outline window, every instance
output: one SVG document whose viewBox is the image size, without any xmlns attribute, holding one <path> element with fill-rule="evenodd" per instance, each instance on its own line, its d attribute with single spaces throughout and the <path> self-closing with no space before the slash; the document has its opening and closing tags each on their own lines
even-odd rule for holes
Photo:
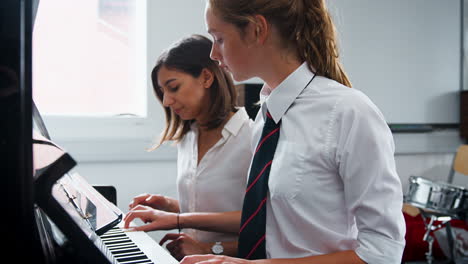
<svg viewBox="0 0 468 264">
<path fill-rule="evenodd" d="M 142 133 L 149 136 L 142 128 L 148 119 L 148 111 L 147 96 L 149 92 L 146 53 L 146 1 L 124 0 L 88 0 L 84 1 L 64 0 L 41 0 L 35 21 L 33 37 L 33 98 L 43 117 L 52 137 L 61 140 L 122 137 L 139 137 Z"/>
<path fill-rule="evenodd" d="M 139 33 L 136 21 L 138 15 L 136 6 L 139 1 L 129 0 L 89 0 L 85 1 L 57 0 L 41 0 L 39 7 L 34 29 L 34 42 L 33 73 L 34 99 L 43 114 L 90 116 L 115 116 L 128 114 L 139 116 L 146 116 L 145 97 L 145 83 L 138 82 L 145 76 L 137 76 L 137 65 L 146 62 L 138 56 Z"/>
</svg>

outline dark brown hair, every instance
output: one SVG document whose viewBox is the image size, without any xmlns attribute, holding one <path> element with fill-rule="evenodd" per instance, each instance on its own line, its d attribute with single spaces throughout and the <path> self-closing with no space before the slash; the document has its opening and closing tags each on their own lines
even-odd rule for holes
<svg viewBox="0 0 468 264">
<path fill-rule="evenodd" d="M 335 28 L 330 15 L 323 0 L 217 0 L 208 0 L 211 7 L 215 14 L 225 21 L 234 25 L 243 32 L 248 24 L 251 22 L 254 15 L 263 15 L 271 25 L 273 25 L 278 31 L 284 48 L 292 48 L 300 59 L 306 62 L 311 70 L 315 69 L 317 74 L 334 80 L 348 87 L 352 86 L 338 58 L 339 54 L 337 45 Z"/>
<path fill-rule="evenodd" d="M 163 103 L 163 94 L 158 84 L 158 73 L 161 67 L 165 67 L 171 70 L 176 70 L 198 78 L 205 68 L 214 74 L 214 80 L 209 90 L 209 95 L 210 105 L 207 105 L 208 109 L 209 121 L 205 124 L 199 124 L 211 129 L 219 127 L 225 120 L 228 116 L 230 112 L 235 111 L 237 97 L 237 93 L 233 82 L 231 76 L 219 67 L 218 63 L 209 58 L 212 46 L 212 41 L 201 35 L 191 35 L 175 43 L 161 54 L 151 74 L 152 82 L 154 91 L 161 104 Z M 164 141 L 180 141 L 189 130 L 194 120 L 183 120 L 168 107 L 164 107 L 166 122 L 166 126 L 161 135 L 159 142 L 151 150 L 158 148 Z"/>
</svg>

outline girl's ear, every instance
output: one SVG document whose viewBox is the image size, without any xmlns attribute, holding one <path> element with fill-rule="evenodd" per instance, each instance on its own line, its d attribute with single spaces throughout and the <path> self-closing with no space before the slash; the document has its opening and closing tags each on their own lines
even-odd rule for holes
<svg viewBox="0 0 468 264">
<path fill-rule="evenodd" d="M 209 70 L 206 68 L 205 67 L 202 71 L 200 78 L 201 77 L 202 84 L 204 88 L 210 88 L 214 81 L 214 76 L 213 72 Z"/>
<path fill-rule="evenodd" d="M 256 39 L 260 44 L 264 44 L 268 36 L 269 32 L 269 25 L 266 19 L 263 15 L 255 15 L 254 17 L 255 35 Z"/>
</svg>

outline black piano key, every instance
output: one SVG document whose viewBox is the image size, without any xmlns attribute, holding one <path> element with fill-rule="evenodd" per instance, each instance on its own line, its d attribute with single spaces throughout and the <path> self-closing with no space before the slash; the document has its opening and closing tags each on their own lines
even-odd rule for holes
<svg viewBox="0 0 468 264">
<path fill-rule="evenodd" d="M 104 242 L 106 245 L 110 246 L 116 244 L 121 244 L 129 242 L 131 242 L 133 241 L 127 238 L 125 239 L 116 241 L 112 241 Z"/>
<path fill-rule="evenodd" d="M 154 263 L 150 260 L 148 259 L 145 259 L 141 260 L 135 260 L 122 262 L 118 262 L 118 264 L 137 264 L 138 262 L 138 264 L 142 263 L 140 264 L 147 263 Z"/>
<path fill-rule="evenodd" d="M 121 264 L 153 264 L 155 263 L 148 259 L 146 260 L 142 260 L 134 261 L 123 263 Z"/>
<path fill-rule="evenodd" d="M 135 243 L 131 242 L 132 243 L 118 244 L 110 245 L 106 245 L 107 248 L 112 251 L 124 249 L 126 248 L 137 247 L 137 245 Z"/>
<path fill-rule="evenodd" d="M 149 258 L 145 255 L 143 254 L 139 256 L 128 257 L 118 258 L 117 257 L 117 261 L 122 263 L 130 261 L 142 260 L 147 259 Z"/>
<path fill-rule="evenodd" d="M 131 264 L 142 263 L 140 264 L 147 263 L 153 263 L 142 251 L 140 255 L 128 256 L 114 256 L 120 264 Z"/>
<path fill-rule="evenodd" d="M 134 246 L 136 245 L 132 242 L 123 244 L 118 244 L 107 246 L 107 248 L 109 248 L 111 250 L 119 249 L 120 248 L 124 248 L 132 246 Z"/>
<path fill-rule="evenodd" d="M 107 240 L 103 240 L 102 239 L 103 243 L 108 244 L 112 242 L 124 241 L 128 240 L 128 237 L 122 237 L 124 238 L 112 239 Z"/>
<path fill-rule="evenodd" d="M 104 242 L 108 242 L 122 240 L 129 238 L 127 237 L 116 237 L 112 238 L 108 238 L 100 239 Z"/>
<path fill-rule="evenodd" d="M 144 261 L 143 260 L 149 261 L 148 257 L 146 255 L 142 254 L 139 255 L 130 255 L 114 256 L 115 259 L 122 259 L 117 262 L 121 263 L 125 263 L 129 262 L 132 263 L 136 260 L 132 260 L 133 257 L 140 257 L 142 258 L 138 260 Z M 126 261 L 125 259 L 131 259 Z"/>
<path fill-rule="evenodd" d="M 126 237 L 126 234 L 122 233 L 118 233 L 114 234 L 109 234 L 103 235 L 102 234 L 101 239 L 107 239 L 117 237 Z"/>
<path fill-rule="evenodd" d="M 136 255 L 145 254 L 140 250 L 138 249 L 137 251 L 129 252 L 128 253 L 114 254 L 117 258 L 120 258 L 128 256 L 132 256 Z"/>
<path fill-rule="evenodd" d="M 110 248 L 108 249 L 112 252 L 116 250 L 119 250 L 131 248 L 131 247 L 135 246 L 133 243 L 132 245 L 128 245 L 118 246 Z"/>
<path fill-rule="evenodd" d="M 136 253 L 126 255 L 114 256 L 116 259 L 130 259 L 136 257 L 141 257 L 141 260 L 148 260 L 147 256 L 141 252 L 137 254 L 134 254 Z M 120 262 L 120 263 L 124 262 L 122 263 L 128 262 L 132 262 L 133 260 L 129 261 L 124 261 Z"/>
<path fill-rule="evenodd" d="M 101 239 L 102 241 L 106 243 L 106 242 L 117 241 L 126 239 L 129 237 L 125 237 L 125 236 L 123 237 L 119 237 L 109 238 Z"/>
<path fill-rule="evenodd" d="M 134 243 L 130 243 L 126 244 L 120 245 L 115 245 L 111 247 L 106 247 L 108 248 L 112 251 L 122 250 L 125 249 L 134 248 L 134 247 L 138 248 L 138 246 Z"/>
<path fill-rule="evenodd" d="M 136 246 L 135 247 L 124 249 L 118 250 L 111 252 L 115 255 L 119 255 L 120 254 L 136 252 L 141 252 L 141 250 L 137 247 Z"/>
<path fill-rule="evenodd" d="M 124 264 L 154 264 L 138 247 L 132 240 L 128 238 L 128 237 L 123 230 L 117 227 L 114 227 L 101 236 L 101 239 L 112 255 L 116 258 L 119 263 Z"/>
</svg>

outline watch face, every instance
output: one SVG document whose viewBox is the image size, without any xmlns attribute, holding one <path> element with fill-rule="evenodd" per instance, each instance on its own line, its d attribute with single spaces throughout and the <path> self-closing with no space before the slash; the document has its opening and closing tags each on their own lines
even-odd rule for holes
<svg viewBox="0 0 468 264">
<path fill-rule="evenodd" d="M 223 247 L 222 245 L 217 243 L 218 244 L 213 245 L 212 250 L 214 254 L 219 254 L 223 253 Z"/>
</svg>

